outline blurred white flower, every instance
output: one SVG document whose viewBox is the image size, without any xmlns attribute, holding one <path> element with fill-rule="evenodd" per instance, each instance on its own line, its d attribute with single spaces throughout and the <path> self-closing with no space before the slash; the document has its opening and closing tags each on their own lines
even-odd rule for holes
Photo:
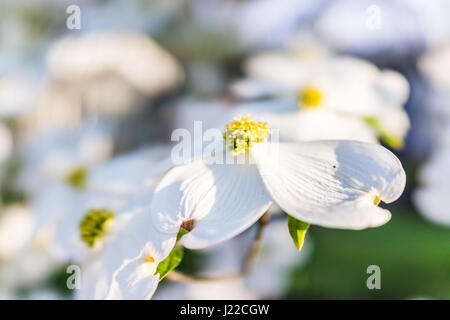
<svg viewBox="0 0 450 320">
<path fill-rule="evenodd" d="M 317 20 L 315 26 L 321 36 L 339 50 L 354 52 L 365 55 L 372 55 L 381 54 L 385 56 L 393 56 L 406 55 L 447 39 L 449 35 L 450 26 L 447 16 L 449 5 L 447 1 L 438 0 L 432 5 L 426 0 L 403 1 L 399 0 L 390 1 L 354 0 L 339 0 L 331 2 Z"/>
<path fill-rule="evenodd" d="M 158 263 L 165 259 L 174 247 L 177 235 L 164 234 L 157 231 L 153 226 L 149 212 L 149 208 L 154 189 L 151 183 L 130 199 L 120 211 L 114 227 L 105 241 L 103 249 L 83 264 L 84 276 L 88 280 L 88 287 L 81 288 L 77 295 L 77 299 L 150 299 L 159 283 L 159 274 L 155 274 Z"/>
<path fill-rule="evenodd" d="M 151 145 L 141 147 L 137 150 L 115 156 L 105 163 L 94 168 L 91 172 L 88 183 L 90 190 L 100 190 L 104 192 L 121 195 L 132 195 L 139 191 L 141 187 L 148 179 L 157 175 L 163 172 L 171 166 L 170 161 L 170 149 L 168 145 Z"/>
<path fill-rule="evenodd" d="M 274 201 L 287 213 L 303 221 L 327 227 L 355 229 L 360 229 L 382 225 L 390 219 L 390 212 L 377 206 L 380 201 L 388 203 L 394 201 L 400 196 L 404 189 L 406 177 L 399 160 L 390 152 L 381 146 L 353 141 L 321 141 L 289 143 L 279 143 L 265 142 L 267 138 L 267 125 L 244 116 L 227 125 L 227 136 L 237 134 L 232 151 L 227 144 L 225 152 L 218 152 L 211 158 L 200 159 L 172 168 L 157 185 L 151 206 L 152 214 L 156 226 L 161 232 L 177 234 L 182 223 L 189 223 L 193 229 L 181 239 L 186 247 L 194 249 L 204 248 L 228 239 L 240 233 L 249 227 L 263 215 Z M 223 159 L 227 154 L 231 157 L 237 155 L 239 164 L 224 164 Z M 251 145 L 242 136 L 247 134 L 256 139 Z"/>
<path fill-rule="evenodd" d="M 380 70 L 374 65 L 367 61 L 349 56 L 334 57 L 319 59 L 300 59 L 293 56 L 281 54 L 261 54 L 249 59 L 246 66 L 247 73 L 249 77 L 271 82 L 281 90 L 278 94 L 291 96 L 299 100 L 300 108 L 326 107 L 344 113 L 352 115 L 377 116 L 385 108 L 401 107 L 406 101 L 409 95 L 409 85 L 405 78 L 400 74 L 391 70 Z M 317 94 L 313 95 L 312 88 L 314 88 Z"/>
<path fill-rule="evenodd" d="M 423 107 L 430 116 L 431 124 L 436 130 L 438 135 L 450 122 L 450 106 L 449 102 L 450 96 L 450 77 L 446 72 L 450 66 L 450 45 L 447 45 L 435 48 L 425 53 L 418 61 L 418 67 L 422 75 L 425 77 L 427 86 L 424 96 L 424 103 Z M 435 136 L 434 139 L 439 138 Z"/>
<path fill-rule="evenodd" d="M 0 283 L 3 288 L 8 288 L 12 290 L 16 288 L 31 287 L 41 284 L 45 280 L 47 280 L 50 275 L 63 266 L 64 261 L 61 260 L 54 256 L 44 247 L 40 243 L 31 241 L 22 249 L 4 263 L 0 265 Z"/>
<path fill-rule="evenodd" d="M 246 114 L 252 114 L 271 123 L 272 130 L 278 130 L 279 140 L 285 142 L 335 139 L 350 140 L 356 140 L 365 142 L 378 143 L 377 133 L 363 120 L 353 117 L 349 117 L 324 108 L 316 109 L 306 109 L 297 111 L 297 103 L 291 99 L 279 99 L 231 104 L 220 101 L 202 101 L 191 99 L 184 99 L 176 107 L 172 128 L 183 128 L 194 134 L 194 121 L 200 121 L 203 131 L 213 128 L 221 127 L 227 124 L 225 120 Z"/>
<path fill-rule="evenodd" d="M 30 76 L 25 74 L 25 72 L 11 72 L 4 75 L 0 76 L 0 118 L 13 118 L 21 115 L 30 110 L 36 97 L 38 87 L 34 84 L 37 80 Z"/>
<path fill-rule="evenodd" d="M 30 241 L 34 224 L 33 217 L 28 207 L 20 205 L 15 205 L 7 207 L 0 211 L 0 259 L 7 259 L 11 258 L 20 252 Z"/>
<path fill-rule="evenodd" d="M 171 129 L 174 130 L 178 128 L 183 128 L 187 130 L 192 134 L 194 131 L 194 121 L 202 121 L 202 129 L 205 130 L 223 125 L 225 123 L 218 123 L 223 117 L 227 116 L 232 106 L 220 100 L 201 100 L 189 97 L 179 100 L 175 105 L 175 109 L 173 112 L 171 124 Z"/>
<path fill-rule="evenodd" d="M 442 134 L 441 142 L 422 167 L 420 173 L 420 178 L 421 186 L 413 193 L 413 200 L 419 211 L 423 216 L 434 223 L 450 226 L 450 213 L 448 209 L 450 205 L 450 199 L 448 195 L 450 191 L 450 182 L 448 178 L 450 175 L 450 143 L 450 124 Z"/>
<path fill-rule="evenodd" d="M 409 85 L 405 78 L 399 73 L 389 70 L 380 70 L 369 62 L 360 59 L 349 57 L 310 58 L 300 59 L 292 55 L 270 53 L 253 56 L 246 64 L 246 70 L 249 78 L 233 84 L 231 88 L 236 95 L 253 96 L 259 94 L 267 96 L 281 96 L 291 99 L 291 111 L 286 107 L 274 106 L 271 112 L 286 113 L 281 116 L 284 129 L 289 123 L 296 132 L 297 140 L 322 139 L 327 138 L 350 139 L 371 142 L 378 136 L 394 147 L 401 147 L 405 136 L 410 126 L 408 116 L 402 107 L 409 95 Z M 336 113 L 338 115 L 331 115 L 323 110 Z M 298 120 L 287 121 L 293 118 Z"/>
<path fill-rule="evenodd" d="M 80 123 L 83 118 L 101 116 L 110 120 L 115 120 L 136 110 L 140 107 L 149 104 L 151 98 L 174 89 L 184 80 L 184 74 L 180 63 L 169 53 L 144 34 L 136 32 L 116 32 L 95 32 L 82 35 L 63 37 L 51 46 L 47 55 L 47 64 L 49 75 L 37 93 L 28 121 L 42 131 L 49 127 L 54 128 L 72 128 Z"/>
<path fill-rule="evenodd" d="M 450 185 L 447 183 L 443 185 L 431 186 L 423 187 L 415 191 L 414 196 L 414 202 L 417 207 L 419 211 L 425 218 L 434 223 L 439 224 L 446 226 L 450 226 L 450 216 L 448 212 L 449 201 L 448 196 L 450 189 Z"/>
<path fill-rule="evenodd" d="M 258 116 L 265 119 L 271 123 L 271 128 L 279 130 L 279 136 L 281 141 L 305 141 L 333 139 L 346 140 L 354 140 L 378 144 L 377 133 L 362 120 L 355 117 L 349 117 L 326 109 L 312 110 L 305 109 L 297 112 L 289 113 L 260 113 Z"/>
<path fill-rule="evenodd" d="M 92 167 L 87 170 L 83 177 L 84 182 L 74 186 L 70 184 L 56 183 L 38 193 L 33 200 L 33 209 L 37 218 L 37 237 L 44 235 L 49 238 L 49 246 L 56 255 L 64 259 L 72 259 L 79 262 L 86 257 L 92 249 L 96 250 L 102 247 L 106 237 L 113 231 L 121 209 L 131 196 L 143 187 L 148 179 L 163 172 L 168 166 L 164 160 L 166 156 L 166 148 L 161 145 L 140 150 L 114 158 L 109 162 Z M 92 239 L 84 239 L 80 237 L 83 221 L 90 221 L 96 225 L 94 229 L 99 234 L 94 234 Z"/>
<path fill-rule="evenodd" d="M 51 50 L 48 57 L 48 66 L 51 73 L 57 80 L 66 81 L 85 80 L 91 78 L 99 77 L 103 74 L 114 73 L 121 77 L 140 91 L 147 95 L 154 95 L 172 89 L 178 85 L 183 78 L 182 68 L 172 55 L 157 45 L 154 41 L 142 34 L 136 33 L 93 33 L 77 37 L 67 37 L 57 42 Z"/>
<path fill-rule="evenodd" d="M 446 71 L 450 66 L 450 45 L 447 45 L 434 48 L 428 51 L 422 56 L 418 62 L 418 68 L 428 80 L 433 90 L 438 91 L 450 91 L 450 77 Z"/>
<path fill-rule="evenodd" d="M 427 144 L 428 151 L 435 148 L 439 148 L 443 139 L 449 139 L 450 135 L 445 131 L 450 129 L 450 76 L 445 72 L 450 66 L 450 46 L 448 43 L 425 52 L 418 60 L 418 68 L 421 75 L 425 80 L 421 87 L 416 86 L 416 94 L 420 99 L 417 107 L 416 114 L 415 124 L 416 137 L 425 136 Z"/>
<path fill-rule="evenodd" d="M 18 183 L 21 188 L 32 194 L 41 190 L 44 186 L 49 185 L 54 182 L 65 182 L 74 187 L 82 187 L 86 180 L 88 172 L 91 167 L 108 159 L 112 152 L 113 146 L 113 142 L 111 137 L 107 131 L 97 126 L 86 125 L 79 129 L 64 131 L 54 131 L 31 137 L 25 140 L 23 148 L 23 168 L 18 179 Z"/>
<path fill-rule="evenodd" d="M 108 235 L 110 230 L 114 227 L 114 223 L 116 216 L 116 212 L 121 206 L 126 201 L 127 197 L 114 194 L 109 194 L 101 192 L 96 192 L 92 190 L 75 190 L 64 184 L 55 184 L 44 190 L 35 197 L 32 202 L 32 209 L 36 217 L 35 238 L 37 242 L 43 242 L 44 246 L 54 255 L 62 260 L 80 262 L 87 256 L 92 249 L 96 250 L 102 247 L 103 241 L 96 241 L 101 240 Z M 88 220 L 93 222 L 94 233 L 90 239 L 84 240 L 81 236 L 81 223 Z"/>
</svg>

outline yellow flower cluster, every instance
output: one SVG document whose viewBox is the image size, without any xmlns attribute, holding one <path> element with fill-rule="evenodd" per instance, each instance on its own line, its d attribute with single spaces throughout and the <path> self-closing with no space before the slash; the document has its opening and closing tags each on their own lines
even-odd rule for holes
<svg viewBox="0 0 450 320">
<path fill-rule="evenodd" d="M 315 87 L 311 86 L 307 86 L 300 92 L 299 97 L 299 101 L 300 105 L 306 107 L 311 108 L 315 108 L 319 107 L 322 101 L 322 92 L 318 89 Z"/>
<path fill-rule="evenodd" d="M 259 143 L 267 141 L 270 131 L 268 124 L 257 121 L 253 119 L 248 115 L 244 115 L 244 116 L 236 118 L 228 124 L 227 124 L 224 136 L 226 147 L 230 150 L 232 150 L 232 154 L 236 156 L 249 150 L 255 143 Z"/>
</svg>

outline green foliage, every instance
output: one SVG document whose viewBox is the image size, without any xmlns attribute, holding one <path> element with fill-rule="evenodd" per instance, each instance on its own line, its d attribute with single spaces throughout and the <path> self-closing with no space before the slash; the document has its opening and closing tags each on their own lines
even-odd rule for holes
<svg viewBox="0 0 450 320">
<path fill-rule="evenodd" d="M 181 262 L 183 258 L 183 248 L 181 247 L 175 247 L 166 259 L 165 259 L 159 263 L 155 272 L 155 275 L 159 273 L 160 275 L 160 282 L 169 272 L 178 267 L 178 266 Z"/>
<path fill-rule="evenodd" d="M 408 212 L 399 211 L 393 211 L 393 219 L 382 227 L 357 231 L 339 230 L 320 228 L 315 228 L 309 232 L 313 243 L 313 252 L 307 264 L 293 271 L 290 277 L 290 288 L 287 298 L 330 299 L 401 299 L 423 297 L 446 299 L 450 299 L 450 230 L 438 226 L 432 225 Z M 381 290 L 369 290 L 366 285 L 366 281 L 369 276 L 366 268 L 371 265 L 378 265 L 381 270 Z"/>
<path fill-rule="evenodd" d="M 289 215 L 288 216 L 288 226 L 289 232 L 296 248 L 300 251 L 303 245 L 306 232 L 310 225 L 311 224 L 296 219 Z"/>
</svg>

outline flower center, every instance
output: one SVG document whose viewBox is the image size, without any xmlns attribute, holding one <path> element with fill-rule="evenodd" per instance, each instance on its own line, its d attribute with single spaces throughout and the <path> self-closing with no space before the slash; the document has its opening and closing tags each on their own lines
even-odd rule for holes
<svg viewBox="0 0 450 320">
<path fill-rule="evenodd" d="M 320 107 L 322 101 L 323 95 L 321 91 L 317 88 L 312 86 L 307 86 L 301 91 L 300 91 L 298 99 L 299 99 L 299 103 L 303 106 L 309 108 L 315 108 Z"/>
<path fill-rule="evenodd" d="M 144 262 L 145 263 L 154 263 L 155 261 L 155 260 L 152 255 L 149 255 L 145 257 Z"/>
<path fill-rule="evenodd" d="M 188 220 L 184 220 L 181 225 L 181 228 L 185 229 L 188 232 L 190 232 L 194 229 L 196 222 L 194 219 L 190 219 Z"/>
<path fill-rule="evenodd" d="M 97 240 L 101 240 L 107 231 L 107 223 L 114 217 L 114 213 L 104 209 L 90 209 L 84 216 L 81 221 L 79 225 L 81 240 L 86 243 L 88 247 L 92 248 Z"/>
<path fill-rule="evenodd" d="M 72 187 L 76 189 L 83 189 L 86 184 L 87 178 L 87 169 L 83 167 L 78 167 L 69 172 L 65 179 L 68 184 Z"/>
<path fill-rule="evenodd" d="M 140 267 L 145 276 L 149 276 L 149 277 L 155 274 L 157 266 L 155 258 L 150 254 L 148 254 L 143 260 L 141 263 Z"/>
<path fill-rule="evenodd" d="M 374 205 L 378 206 L 381 201 L 381 198 L 377 195 L 376 195 L 373 200 Z"/>
<path fill-rule="evenodd" d="M 224 133 L 224 138 L 227 149 L 231 150 L 233 155 L 238 155 L 247 151 L 255 144 L 267 141 L 270 131 L 268 124 L 257 121 L 249 117 L 249 115 L 245 115 L 241 117 L 237 117 L 226 126 L 226 130 Z"/>
</svg>

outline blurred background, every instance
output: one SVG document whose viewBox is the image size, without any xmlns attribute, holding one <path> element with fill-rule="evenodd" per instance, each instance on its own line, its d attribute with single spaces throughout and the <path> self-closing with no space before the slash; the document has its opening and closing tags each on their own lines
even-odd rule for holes
<svg viewBox="0 0 450 320">
<path fill-rule="evenodd" d="M 297 85 L 297 78 L 313 65 L 325 66 L 323 73 L 327 76 L 342 72 L 342 95 L 347 81 L 366 83 L 370 90 L 396 91 L 396 108 L 406 111 L 407 117 L 397 118 L 388 111 L 383 116 L 393 132 L 399 131 L 400 143 L 393 143 L 387 131 L 371 124 L 381 143 L 392 150 L 401 160 L 408 176 L 407 187 L 401 199 L 388 207 L 393 219 L 383 227 L 361 231 L 333 230 L 312 226 L 308 232 L 305 246 L 299 254 L 289 239 L 284 219 L 275 214 L 266 236 L 262 254 L 254 270 L 246 279 L 224 283 L 182 285 L 164 282 L 155 297 L 160 299 L 255 298 L 445 299 L 450 298 L 450 54 L 450 2 L 443 0 L 346 1 L 312 0 L 142 0 L 130 1 L 2 0 L 0 4 L 0 299 L 71 299 L 76 295 L 66 287 L 66 268 L 73 260 L 48 247 L 41 230 L 59 228 L 58 214 L 73 208 L 79 201 L 57 190 L 56 184 L 64 181 L 74 187 L 80 187 L 86 172 L 79 168 L 94 167 L 134 151 L 168 144 L 173 128 L 188 127 L 194 119 L 216 124 L 228 120 L 227 113 L 248 103 L 252 106 L 291 97 L 281 86 Z M 255 230 L 251 230 L 209 252 L 188 251 L 179 269 L 189 274 L 209 269 L 227 274 L 243 256 L 239 244 L 250 239 Z M 369 265 L 378 265 L 381 270 L 381 290 L 369 290 L 366 285 Z M 391 89 L 391 78 L 382 78 L 380 70 L 392 70 L 406 89 Z M 335 57 L 350 57 L 354 63 L 341 70 L 333 69 Z M 368 97 L 357 97 L 362 108 L 372 103 Z M 388 99 L 376 91 L 383 104 Z M 350 92 L 350 97 L 358 95 L 357 89 Z"/>
</svg>

